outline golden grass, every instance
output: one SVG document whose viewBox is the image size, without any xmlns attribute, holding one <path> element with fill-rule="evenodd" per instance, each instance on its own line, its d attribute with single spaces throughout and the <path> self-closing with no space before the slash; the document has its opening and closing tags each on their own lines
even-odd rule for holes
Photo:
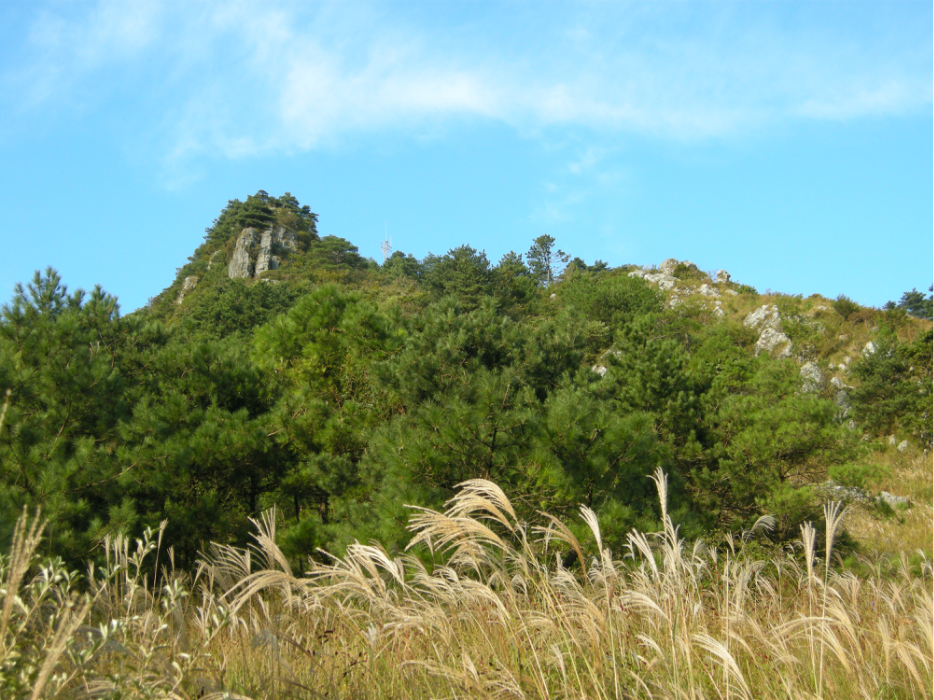
<svg viewBox="0 0 934 700">
<path fill-rule="evenodd" d="M 860 549 L 868 558 L 875 559 L 884 557 L 897 558 L 902 552 L 914 554 L 920 550 L 930 560 L 934 541 L 934 528 L 932 502 L 934 491 L 934 463 L 930 452 L 911 448 L 904 454 L 892 448 L 873 456 L 873 462 L 885 467 L 888 473 L 875 487 L 910 499 L 913 507 L 882 518 L 874 509 L 858 508 L 853 509 L 846 520 L 847 533 L 858 543 Z"/>
<path fill-rule="evenodd" d="M 867 566 L 868 575 L 836 571 L 818 556 L 832 550 L 842 514 L 836 505 L 828 505 L 823 538 L 808 524 L 795 551 L 767 562 L 748 557 L 742 550 L 755 533 L 739 533 L 718 550 L 682 540 L 667 514 L 667 481 L 660 471 L 655 474 L 665 529 L 657 533 L 630 533 L 624 552 L 605 550 L 594 514 L 581 508 L 593 541 L 580 543 L 562 522 L 546 516 L 537 528 L 518 521 L 506 496 L 492 482 L 467 481 L 444 513 L 416 508 L 410 526 L 414 536 L 407 552 L 394 558 L 378 545 L 352 545 L 343 558 L 309 564 L 305 575 L 295 575 L 275 544 L 275 515 L 257 521 L 256 544 L 247 550 L 213 545 L 193 580 L 187 582 L 163 565 L 157 592 L 145 563 L 158 555 L 158 533 L 132 542 L 120 537 L 106 543 L 110 561 L 104 571 L 92 571 L 79 595 L 75 576 L 56 562 L 36 569 L 35 551 L 42 528 L 23 519 L 13 551 L 0 565 L 4 595 L 0 628 L 0 693 L 1 697 L 212 698 L 722 698 L 923 698 L 932 696 L 932 573 L 930 563 Z M 570 570 L 562 565 L 570 551 L 577 560 Z M 756 527 L 771 527 L 766 517 Z"/>
</svg>

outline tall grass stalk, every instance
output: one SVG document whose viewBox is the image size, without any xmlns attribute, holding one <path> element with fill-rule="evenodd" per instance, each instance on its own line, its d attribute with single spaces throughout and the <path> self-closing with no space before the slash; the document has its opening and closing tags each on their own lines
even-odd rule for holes
<svg viewBox="0 0 934 700">
<path fill-rule="evenodd" d="M 543 516 L 538 526 L 520 521 L 504 493 L 490 481 L 467 482 L 442 512 L 413 508 L 410 548 L 394 556 L 377 544 L 352 544 L 343 556 L 308 562 L 298 575 L 275 543 L 276 513 L 257 519 L 254 543 L 247 547 L 209 546 L 193 579 L 167 568 L 152 576 L 162 543 L 157 531 L 135 540 L 116 535 L 107 541 L 107 566 L 89 572 L 78 593 L 77 576 L 58 563 L 40 563 L 36 554 L 43 527 L 37 519 L 21 519 L 10 555 L 0 558 L 3 604 L 0 608 L 0 697 L 9 698 L 339 698 L 622 698 L 668 698 L 931 697 L 932 609 L 930 562 L 866 565 L 863 575 L 833 573 L 831 555 L 843 513 L 834 503 L 827 507 L 824 572 L 817 574 L 814 526 L 802 528 L 802 551 L 778 554 L 768 563 L 751 556 L 747 546 L 768 520 L 729 538 L 722 549 L 683 542 L 668 512 L 666 475 L 654 473 L 663 523 L 659 533 L 629 532 L 620 560 L 606 547 L 595 512 L 579 511 L 590 533 L 584 542 L 561 520 Z"/>
<path fill-rule="evenodd" d="M 821 639 L 819 669 L 818 677 L 820 681 L 818 688 L 818 697 L 823 699 L 823 683 L 824 649 L 826 635 L 826 616 L 829 587 L 829 580 L 831 572 L 831 559 L 836 532 L 844 512 L 843 504 L 839 502 L 831 502 L 824 505 L 825 527 L 825 569 L 821 615 Z"/>
</svg>

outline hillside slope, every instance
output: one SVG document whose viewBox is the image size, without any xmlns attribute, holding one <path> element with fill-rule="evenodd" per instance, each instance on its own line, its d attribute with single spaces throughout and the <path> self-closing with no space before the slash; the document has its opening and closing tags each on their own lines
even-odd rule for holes
<svg viewBox="0 0 934 700">
<path fill-rule="evenodd" d="M 318 234 L 316 215 L 288 194 L 276 199 L 263 192 L 228 204 L 171 285 L 141 311 L 121 318 L 113 296 L 68 294 L 53 271 L 38 276 L 2 310 L 0 389 L 11 393 L 0 437 L 0 536 L 8 536 L 23 506 L 40 504 L 56 523 L 48 548 L 70 558 L 96 557 L 101 536 L 169 521 L 165 534 L 181 566 L 191 566 L 204 541 L 245 543 L 252 519 L 275 507 L 283 550 L 296 561 L 373 537 L 393 547 L 406 541 L 407 503 L 440 508 L 463 480 L 495 480 L 516 505 L 518 517 L 537 522 L 541 510 L 565 517 L 584 504 L 596 512 L 608 546 L 619 547 L 629 528 L 657 528 L 661 517 L 648 475 L 660 466 L 669 474 L 671 513 L 685 533 L 715 538 L 769 514 L 777 517 L 770 543 L 793 539 L 829 496 L 858 504 L 850 530 L 858 537 L 883 522 L 894 540 L 915 542 L 930 557 L 931 344 L 931 321 L 907 315 L 905 308 L 868 309 L 847 300 L 760 293 L 721 270 L 711 275 L 675 258 L 649 268 L 567 261 L 546 235 L 495 264 L 467 245 L 419 261 L 398 251 L 381 265 L 361 257 L 350 241 Z"/>
</svg>

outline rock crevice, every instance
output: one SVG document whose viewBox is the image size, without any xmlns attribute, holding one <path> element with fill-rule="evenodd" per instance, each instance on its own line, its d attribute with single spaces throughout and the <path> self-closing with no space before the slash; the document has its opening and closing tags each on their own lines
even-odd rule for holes
<svg viewBox="0 0 934 700">
<path fill-rule="evenodd" d="M 251 227 L 244 229 L 237 240 L 234 252 L 228 267 L 228 275 L 231 279 L 238 278 L 258 278 L 265 272 L 277 269 L 282 261 L 277 253 L 298 251 L 295 233 L 282 226 L 273 226 L 261 233 Z"/>
</svg>

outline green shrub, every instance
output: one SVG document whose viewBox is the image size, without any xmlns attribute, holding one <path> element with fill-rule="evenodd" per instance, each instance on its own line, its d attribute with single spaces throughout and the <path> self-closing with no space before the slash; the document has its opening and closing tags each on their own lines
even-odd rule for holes
<svg viewBox="0 0 934 700">
<path fill-rule="evenodd" d="M 686 280 L 709 280 L 709 275 L 699 270 L 696 265 L 690 264 L 680 263 L 673 269 L 673 276 L 679 279 Z"/>
<path fill-rule="evenodd" d="M 846 320 L 853 314 L 861 310 L 860 305 L 845 295 L 841 294 L 837 298 L 832 304 L 835 311 L 845 320 Z"/>
<path fill-rule="evenodd" d="M 828 477 L 839 484 L 844 486 L 864 489 L 878 482 L 889 475 L 890 470 L 882 464 L 868 464 L 846 463 L 845 464 L 833 465 L 828 468 Z"/>
</svg>

